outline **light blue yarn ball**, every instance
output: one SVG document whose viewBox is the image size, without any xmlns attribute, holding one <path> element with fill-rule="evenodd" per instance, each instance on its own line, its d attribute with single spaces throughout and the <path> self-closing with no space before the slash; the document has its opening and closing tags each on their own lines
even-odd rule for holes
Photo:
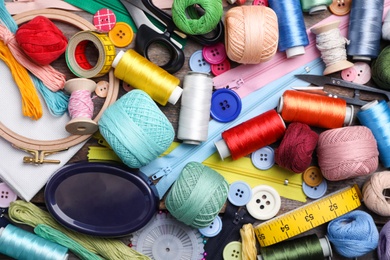
<svg viewBox="0 0 390 260">
<path fill-rule="evenodd" d="M 169 148 L 174 139 L 175 133 L 172 125 L 165 115 L 151 98 L 144 91 L 135 89 L 127 93 L 106 109 L 98 123 L 100 131 L 102 135 L 122 161 L 125 164 L 131 168 L 138 168 L 146 165 L 156 158 Z"/>
</svg>

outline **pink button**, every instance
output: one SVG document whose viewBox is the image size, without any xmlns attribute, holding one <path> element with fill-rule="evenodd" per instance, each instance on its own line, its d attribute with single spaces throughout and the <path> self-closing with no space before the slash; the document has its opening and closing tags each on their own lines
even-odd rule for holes
<svg viewBox="0 0 390 260">
<path fill-rule="evenodd" d="M 356 62 L 354 65 L 354 66 L 356 73 L 356 78 L 352 81 L 355 83 L 362 84 L 366 84 L 371 78 L 371 69 L 369 65 L 367 63 L 363 62 Z"/>
<path fill-rule="evenodd" d="M 342 79 L 346 80 L 347 81 L 353 82 L 356 78 L 357 75 L 355 67 L 352 67 L 342 70 L 341 75 Z"/>
<path fill-rule="evenodd" d="M 208 63 L 213 64 L 217 64 L 221 63 L 225 60 L 227 56 L 224 44 L 222 43 L 217 43 L 217 44 L 210 46 L 204 46 L 202 50 L 202 53 L 203 57 Z"/>
<path fill-rule="evenodd" d="M 229 59 L 226 58 L 224 61 L 218 64 L 212 64 L 211 67 L 211 71 L 214 76 L 217 76 L 229 70 L 230 70 L 231 66 L 230 65 Z"/>
<path fill-rule="evenodd" d="M 268 0 L 254 0 L 253 3 L 253 5 L 259 5 L 268 6 Z"/>
<path fill-rule="evenodd" d="M 12 191 L 6 183 L 0 183 L 0 207 L 3 208 L 7 208 L 9 207 L 11 202 L 15 201 L 17 199 L 17 195 Z"/>
<path fill-rule="evenodd" d="M 93 23 L 99 32 L 103 32 L 106 33 L 108 32 L 115 26 L 116 22 L 116 17 L 114 13 L 110 9 L 104 8 L 99 10 L 94 14 L 93 19 Z"/>
</svg>

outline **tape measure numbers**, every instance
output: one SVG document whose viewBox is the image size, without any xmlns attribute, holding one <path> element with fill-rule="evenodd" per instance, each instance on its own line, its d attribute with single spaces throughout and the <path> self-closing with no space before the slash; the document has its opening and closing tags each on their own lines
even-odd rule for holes
<svg viewBox="0 0 390 260">
<path fill-rule="evenodd" d="M 277 243 L 295 236 L 332 220 L 359 207 L 361 204 L 362 195 L 359 186 L 355 185 L 336 192 L 291 211 L 262 223 L 255 227 L 255 233 L 260 245 L 264 247 Z"/>
</svg>

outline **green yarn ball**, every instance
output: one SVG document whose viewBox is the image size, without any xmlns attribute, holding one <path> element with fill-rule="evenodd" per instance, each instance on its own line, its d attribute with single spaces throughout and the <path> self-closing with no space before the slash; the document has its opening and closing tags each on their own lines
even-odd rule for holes
<svg viewBox="0 0 390 260">
<path fill-rule="evenodd" d="M 194 228 L 203 228 L 209 226 L 217 216 L 226 201 L 228 195 L 229 185 L 222 175 L 210 168 L 198 162 L 189 162 L 183 169 L 179 177 L 172 186 L 165 200 L 166 207 L 173 216 L 178 220 Z"/>
<path fill-rule="evenodd" d="M 106 109 L 98 122 L 100 132 L 105 139 L 124 164 L 132 168 L 139 168 L 146 165 L 156 158 L 169 148 L 174 139 L 175 133 L 172 125 L 165 115 L 145 91 L 135 89 L 127 93 Z"/>
<path fill-rule="evenodd" d="M 390 46 L 387 46 L 382 50 L 378 56 L 372 63 L 371 68 L 372 72 L 371 74 L 372 78 L 377 85 L 381 88 L 389 91 L 390 87 Z"/>
</svg>

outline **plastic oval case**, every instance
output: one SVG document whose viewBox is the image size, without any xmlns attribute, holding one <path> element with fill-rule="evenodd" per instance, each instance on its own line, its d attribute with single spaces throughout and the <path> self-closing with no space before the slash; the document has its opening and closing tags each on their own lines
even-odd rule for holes
<svg viewBox="0 0 390 260">
<path fill-rule="evenodd" d="M 137 170 L 114 164 L 90 162 L 85 162 L 66 165 L 54 173 L 48 181 L 44 192 L 46 205 L 51 215 L 61 224 L 70 229 L 83 233 L 96 236 L 113 237 L 124 236 L 140 229 L 148 223 L 148 222 L 158 210 L 159 201 L 156 190 L 154 185 L 149 183 Z"/>
</svg>

